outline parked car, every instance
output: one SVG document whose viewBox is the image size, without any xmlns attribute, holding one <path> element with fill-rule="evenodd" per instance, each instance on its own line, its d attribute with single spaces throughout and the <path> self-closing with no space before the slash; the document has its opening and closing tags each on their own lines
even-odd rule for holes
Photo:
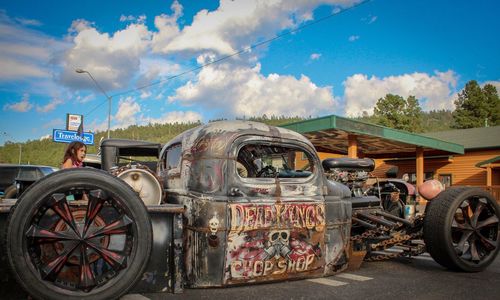
<svg viewBox="0 0 500 300">
<path fill-rule="evenodd" d="M 50 166 L 34 165 L 1 164 L 0 165 L 0 195 L 4 198 L 14 198 L 21 194 L 29 185 L 41 178 L 59 169 Z"/>
<path fill-rule="evenodd" d="M 427 250 L 437 262 L 450 269 L 468 272 L 478 272 L 489 266 L 495 259 L 498 253 L 500 207 L 491 195 L 482 190 L 473 188 L 449 188 L 431 200 L 423 214 L 402 218 L 385 211 L 378 196 L 359 193 L 358 186 L 365 176 L 348 182 L 329 180 L 326 175 L 331 169 L 370 172 L 374 163 L 364 159 L 331 159 L 321 162 L 312 144 L 304 136 L 289 130 L 247 121 L 225 121 L 209 123 L 187 131 L 163 145 L 156 164 L 144 165 L 136 161 L 120 166 L 118 158 L 140 152 L 158 151 L 154 144 L 134 141 L 108 141 L 102 155 L 103 170 L 84 168 L 63 170 L 42 178 L 20 197 L 14 207 L 0 204 L 0 225 L 6 229 L 2 255 L 10 266 L 14 277 L 33 297 L 52 299 L 117 299 L 131 288 L 133 292 L 182 292 L 184 287 L 197 288 L 218 287 L 334 275 L 349 267 L 358 267 L 363 260 L 379 260 L 403 256 L 416 256 Z M 164 195 L 153 195 L 157 201 L 144 201 L 151 192 L 146 185 L 156 179 Z M 112 174 L 123 168 L 126 175 L 130 182 Z M 305 168 L 299 166 L 298 159 L 307 161 Z M 385 251 L 398 245 L 398 252 Z"/>
</svg>

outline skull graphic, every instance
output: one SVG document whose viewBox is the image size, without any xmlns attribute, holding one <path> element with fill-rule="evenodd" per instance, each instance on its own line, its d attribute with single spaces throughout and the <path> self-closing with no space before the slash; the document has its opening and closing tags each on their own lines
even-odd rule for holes
<svg viewBox="0 0 500 300">
<path fill-rule="evenodd" d="M 219 221 L 216 214 L 209 220 L 209 228 L 211 235 L 216 235 L 219 225 L 220 222 Z"/>
<path fill-rule="evenodd" d="M 269 232 L 268 238 L 269 244 L 268 248 L 264 249 L 267 255 L 267 258 L 272 258 L 273 256 L 276 258 L 282 257 L 286 258 L 291 251 L 289 247 L 289 239 L 290 235 L 288 230 L 273 230 Z"/>
</svg>

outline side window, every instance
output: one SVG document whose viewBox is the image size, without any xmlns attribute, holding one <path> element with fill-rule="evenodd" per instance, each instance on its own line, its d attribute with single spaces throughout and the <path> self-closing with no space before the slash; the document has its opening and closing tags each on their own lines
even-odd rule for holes
<svg viewBox="0 0 500 300">
<path fill-rule="evenodd" d="M 239 176 L 243 178 L 306 178 L 312 175 L 314 166 L 313 161 L 309 154 L 305 151 L 291 146 L 277 146 L 266 144 L 260 144 L 257 143 L 244 145 L 239 151 L 236 165 L 236 169 Z M 302 162 L 305 156 L 307 163 Z"/>
<path fill-rule="evenodd" d="M 439 174 L 439 178 L 438 180 L 446 187 L 450 187 L 452 184 L 452 175 L 450 174 Z"/>
<path fill-rule="evenodd" d="M 167 150 L 166 159 L 166 170 L 176 169 L 179 165 L 180 160 L 181 156 L 181 144 L 173 145 L 173 146 Z"/>
</svg>

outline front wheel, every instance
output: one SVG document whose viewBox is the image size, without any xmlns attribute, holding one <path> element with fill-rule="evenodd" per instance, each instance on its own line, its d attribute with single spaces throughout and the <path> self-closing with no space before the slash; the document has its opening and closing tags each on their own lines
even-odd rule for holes
<svg viewBox="0 0 500 300">
<path fill-rule="evenodd" d="M 478 188 L 458 187 L 452 187 L 441 193 L 428 204 L 424 221 L 424 240 L 428 251 L 435 261 L 447 268 L 460 271 L 471 272 L 477 272 L 484 269 L 493 262 L 499 250 L 500 228 L 500 209 L 495 199 L 488 193 Z"/>
<path fill-rule="evenodd" d="M 6 240 L 8 260 L 14 275 L 20 285 L 35 298 L 50 299 L 115 299 L 121 296 L 139 280 L 146 265 L 150 254 L 152 241 L 151 223 L 144 204 L 134 191 L 123 181 L 99 170 L 85 168 L 58 171 L 41 179 L 26 190 L 12 209 L 8 220 Z"/>
</svg>

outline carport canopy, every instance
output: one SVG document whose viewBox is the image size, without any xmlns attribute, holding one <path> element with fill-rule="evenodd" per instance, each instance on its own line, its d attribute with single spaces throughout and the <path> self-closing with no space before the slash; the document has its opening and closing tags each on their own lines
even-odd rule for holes
<svg viewBox="0 0 500 300">
<path fill-rule="evenodd" d="M 393 158 L 416 157 L 416 164 L 417 186 L 423 183 L 424 163 L 424 155 L 430 156 L 441 155 L 464 154 L 464 146 L 417 134 L 376 125 L 334 115 L 333 115 L 286 124 L 281 126 L 282 127 L 293 130 L 302 134 L 308 138 L 319 152 L 333 153 L 347 155 L 348 157 Z"/>
</svg>

